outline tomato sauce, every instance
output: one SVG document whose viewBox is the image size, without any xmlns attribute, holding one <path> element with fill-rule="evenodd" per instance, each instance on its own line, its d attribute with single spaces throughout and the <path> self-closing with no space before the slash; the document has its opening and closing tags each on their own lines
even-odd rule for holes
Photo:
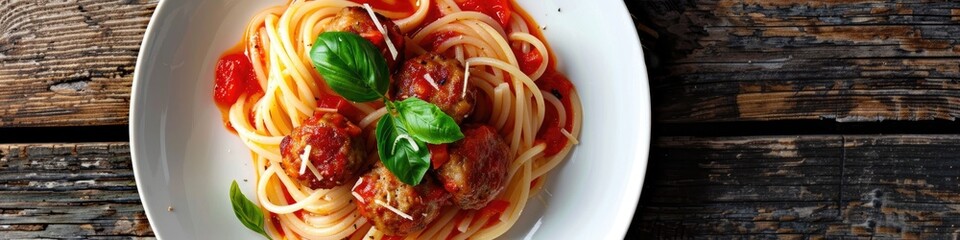
<svg viewBox="0 0 960 240">
<path fill-rule="evenodd" d="M 535 49 L 524 53 L 518 49 L 513 49 L 522 71 L 528 74 L 535 72 L 544 61 L 548 61 L 546 71 L 536 83 L 540 89 L 557 97 L 566 109 L 566 113 L 558 113 L 555 108 L 548 106 L 545 110 L 544 124 L 538 131 L 536 142 L 548 144 L 544 155 L 553 156 L 565 147 L 569 139 L 561 133 L 561 129 L 572 129 L 573 123 L 572 103 L 569 95 L 574 91 L 574 86 L 563 74 L 556 70 L 556 61 L 548 43 L 544 41 L 550 58 L 546 59 Z M 226 51 L 219 59 L 215 75 L 214 100 L 220 109 L 225 126 L 231 131 L 235 132 L 228 120 L 228 111 L 230 106 L 237 101 L 242 93 L 254 94 L 262 94 L 249 58 L 244 52 L 245 41 Z M 544 39 L 540 28 L 530 15 L 511 0 L 454 0 L 462 10 L 480 12 L 489 15 L 506 30 L 511 31 L 509 24 L 512 13 L 516 13 L 526 21 L 530 33 L 540 39 Z M 403 16 L 412 15 L 417 8 L 418 0 L 350 0 L 357 3 L 368 3 L 375 9 L 397 13 Z M 355 123 L 364 117 L 361 111 L 339 96 L 327 95 L 318 99 L 318 107 L 335 109 Z M 491 220 L 485 223 L 484 229 L 498 222 L 499 215 L 503 213 L 511 202 L 495 200 L 477 212 L 481 216 L 489 216 Z M 429 24 L 443 16 L 435 2 L 432 3 L 423 23 L 412 31 L 405 34 L 411 35 L 417 32 L 421 27 Z M 430 145 L 431 155 L 437 155 L 431 160 L 437 167 L 448 158 L 445 145 L 434 146 Z M 443 42 L 458 35 L 453 32 L 441 32 L 427 37 L 428 42 L 435 48 Z M 356 191 L 364 197 L 369 197 L 372 193 L 372 186 L 363 181 Z M 278 215 L 270 213 L 269 217 L 277 230 L 281 231 Z M 559 114 L 565 114 L 567 120 L 563 127 L 559 123 Z M 457 226 L 464 217 L 461 212 L 453 219 Z M 534 186 L 541 180 L 537 178 L 530 186 Z M 455 228 L 450 237 L 459 232 Z M 288 193 L 285 198 L 292 200 Z"/>
<path fill-rule="evenodd" d="M 263 92 L 259 85 L 257 77 L 250 60 L 244 52 L 244 43 L 242 42 L 232 47 L 223 53 L 219 58 L 215 67 L 213 97 L 220 111 L 224 125 L 230 132 L 237 133 L 229 121 L 229 109 L 239 98 L 242 94 L 253 95 L 263 94 Z M 252 120 L 252 116 L 248 116 Z"/>
<path fill-rule="evenodd" d="M 463 11 L 475 11 L 483 13 L 491 17 L 499 23 L 502 27 L 507 28 L 514 8 L 509 0 L 454 0 Z"/>
<path fill-rule="evenodd" d="M 369 4 L 373 8 L 382 11 L 387 11 L 391 12 L 402 13 L 403 18 L 413 14 L 416 11 L 418 3 L 419 4 L 417 0 L 350 0 L 353 2 L 360 4 Z"/>
<path fill-rule="evenodd" d="M 545 156 L 552 156 L 560 152 L 566 145 L 569 140 L 562 132 L 561 129 L 572 129 L 573 123 L 572 103 L 570 99 L 570 94 L 573 90 L 573 86 L 563 74 L 555 71 L 548 71 L 537 82 L 538 87 L 542 90 L 557 97 L 564 106 L 566 113 L 566 121 L 564 126 L 560 126 L 559 115 L 555 108 L 551 106 L 546 108 L 544 122 L 538 132 L 537 141 L 546 143 Z"/>
<path fill-rule="evenodd" d="M 433 169 L 437 169 L 449 160 L 448 144 L 440 144 L 438 145 L 428 144 L 428 148 L 430 152 L 431 162 Z"/>
</svg>

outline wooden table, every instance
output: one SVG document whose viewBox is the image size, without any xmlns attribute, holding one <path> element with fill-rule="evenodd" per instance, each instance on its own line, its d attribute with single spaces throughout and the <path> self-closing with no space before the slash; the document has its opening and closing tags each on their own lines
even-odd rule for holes
<svg viewBox="0 0 960 240">
<path fill-rule="evenodd" d="M 822 3 L 793 3 L 775 0 L 716 0 L 706 1 L 647 0 L 630 2 L 648 58 L 654 102 L 654 135 L 647 176 L 629 238 L 921 238 L 954 239 L 960 234 L 960 125 L 954 122 L 960 107 L 960 3 L 915 1 L 826 1 Z M 65 1 L 0 0 L 0 111 L 0 238 L 150 238 L 153 234 L 140 204 L 131 168 L 126 124 L 132 75 L 140 42 L 156 0 Z"/>
</svg>

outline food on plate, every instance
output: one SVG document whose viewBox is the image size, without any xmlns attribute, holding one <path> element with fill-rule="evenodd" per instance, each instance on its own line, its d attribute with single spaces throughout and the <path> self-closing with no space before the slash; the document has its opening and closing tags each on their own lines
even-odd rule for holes
<svg viewBox="0 0 960 240">
<path fill-rule="evenodd" d="M 245 226 L 268 237 L 292 239 L 492 239 L 512 228 L 530 197 L 542 187 L 549 172 L 564 160 L 578 142 L 582 115 L 579 97 L 573 84 L 559 70 L 537 24 L 514 2 L 505 0 L 400 0 L 392 1 L 296 0 L 264 10 L 251 18 L 239 46 L 224 53 L 215 66 L 213 100 L 221 109 L 225 126 L 249 148 L 257 178 L 247 187 L 255 187 L 255 196 L 244 196 L 235 184 L 231 189 L 231 199 L 236 215 Z"/>
</svg>

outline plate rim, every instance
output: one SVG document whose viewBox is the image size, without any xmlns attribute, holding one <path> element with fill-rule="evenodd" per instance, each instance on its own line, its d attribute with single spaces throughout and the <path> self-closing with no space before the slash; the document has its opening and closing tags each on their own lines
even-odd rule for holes
<svg viewBox="0 0 960 240">
<path fill-rule="evenodd" d="M 137 138 L 137 133 L 136 131 L 138 119 L 137 110 L 138 102 L 143 100 L 138 98 L 138 92 L 142 87 L 140 84 L 146 76 L 140 76 L 144 74 L 142 70 L 146 53 L 145 49 L 153 43 L 156 37 L 154 37 L 161 13 L 165 11 L 169 0 L 160 0 L 153 12 L 150 18 L 147 26 L 144 32 L 144 36 L 139 47 L 132 81 L 130 97 L 130 103 L 128 115 L 128 129 L 130 153 L 133 171 L 139 199 L 143 208 L 152 232 L 157 239 L 163 239 L 161 231 L 156 230 L 158 226 L 149 204 L 151 200 L 145 197 L 143 178 L 138 162 L 138 158 L 139 153 L 136 142 Z"/>
<path fill-rule="evenodd" d="M 625 2 L 616 0 L 613 5 L 618 10 L 609 16 L 615 20 L 610 21 L 624 26 L 626 41 L 636 47 L 631 48 L 630 61 L 639 63 L 638 67 L 632 71 L 638 76 L 639 84 L 639 111 L 640 117 L 636 144 L 633 159 L 633 163 L 623 196 L 620 200 L 619 212 L 614 217 L 614 225 L 607 230 L 617 230 L 606 232 L 604 239 L 622 239 L 626 236 L 635 214 L 640 198 L 649 158 L 649 149 L 651 142 L 651 100 L 649 86 L 649 77 L 646 67 L 646 63 L 638 33 Z M 154 235 L 159 239 L 163 239 L 162 232 L 157 229 L 158 223 L 150 206 L 152 201 L 146 198 L 141 166 L 138 164 L 139 154 L 137 141 L 138 103 L 142 101 L 140 94 L 143 79 L 148 78 L 142 70 L 146 53 L 145 49 L 153 44 L 157 38 L 158 25 L 162 24 L 158 20 L 169 8 L 171 0 L 160 0 L 151 16 L 140 45 L 131 86 L 129 111 L 128 116 L 128 131 L 131 160 L 138 196 Z"/>
</svg>

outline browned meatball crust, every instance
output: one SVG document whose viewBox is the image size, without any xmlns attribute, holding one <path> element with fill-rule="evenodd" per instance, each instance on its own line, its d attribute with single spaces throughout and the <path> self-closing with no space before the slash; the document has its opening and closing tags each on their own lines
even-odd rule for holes
<svg viewBox="0 0 960 240">
<path fill-rule="evenodd" d="M 508 168 L 510 163 L 509 154 L 509 148 L 503 139 L 499 136 L 494 128 L 486 125 L 468 125 L 462 129 L 465 136 L 462 140 L 450 144 L 449 151 L 449 160 L 437 169 L 438 177 L 446 190 L 451 193 L 454 203 L 464 209 L 479 209 L 485 206 L 499 194 L 506 186 Z"/>
<path fill-rule="evenodd" d="M 332 31 L 349 32 L 357 34 L 373 43 L 380 51 L 387 61 L 388 67 L 392 73 L 396 68 L 398 63 L 402 61 L 404 52 L 404 37 L 398 26 L 390 19 L 379 14 L 376 14 L 379 22 L 384 25 L 386 31 L 398 54 L 394 60 L 384 37 L 377 27 L 375 22 L 371 19 L 369 13 L 363 7 L 346 7 L 337 14 L 326 26 L 325 31 Z"/>
<path fill-rule="evenodd" d="M 412 186 L 399 181 L 388 169 L 378 162 L 372 170 L 361 177 L 360 181 L 353 190 L 360 198 L 355 201 L 360 214 L 372 222 L 377 229 L 388 235 L 395 236 L 403 236 L 423 229 L 438 216 L 441 208 L 448 203 L 449 195 L 428 173 L 417 186 Z M 407 218 L 380 204 L 388 205 L 411 218 Z"/>
<path fill-rule="evenodd" d="M 288 176 L 295 178 L 302 184 L 314 189 L 319 188 L 328 189 L 351 182 L 365 170 L 369 167 L 363 142 L 360 137 L 361 129 L 346 119 L 343 115 L 336 113 L 325 113 L 319 112 L 306 120 L 281 141 L 280 146 L 282 160 L 281 164 Z M 299 174 L 302 164 L 301 156 L 305 151 L 308 145 L 311 151 L 307 154 L 308 164 L 314 167 L 319 176 L 308 166 L 304 166 L 303 174 Z"/>
<path fill-rule="evenodd" d="M 407 60 L 395 77 L 394 97 L 398 100 L 414 97 L 434 104 L 460 124 L 472 111 L 475 101 L 475 92 L 469 87 L 464 95 L 464 68 L 457 60 L 447 58 L 435 53 L 428 53 L 423 55 Z M 426 78 L 428 74 L 437 86 L 435 87 Z"/>
</svg>

